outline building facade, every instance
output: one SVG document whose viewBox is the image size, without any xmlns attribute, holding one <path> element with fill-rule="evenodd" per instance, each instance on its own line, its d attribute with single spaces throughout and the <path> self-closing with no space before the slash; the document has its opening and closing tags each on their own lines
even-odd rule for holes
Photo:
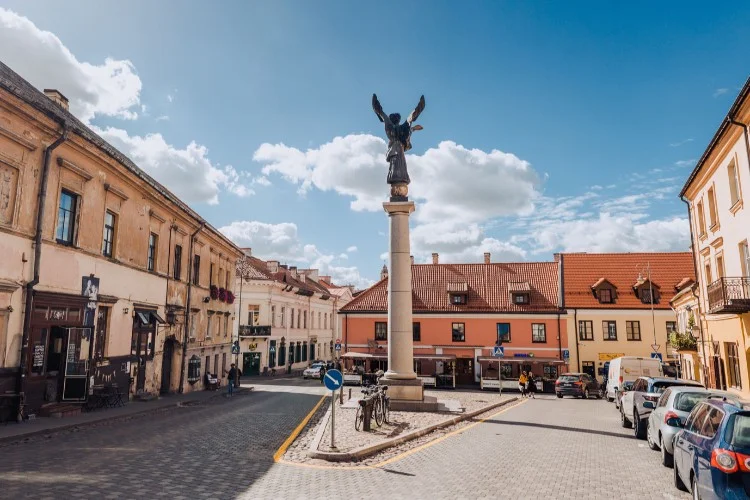
<svg viewBox="0 0 750 500">
<path fill-rule="evenodd" d="M 228 270 L 225 287 L 233 287 L 234 261 L 242 252 L 191 209 L 78 120 L 67 110 L 67 99 L 57 91 L 40 92 L 0 62 L 0 255 L 0 385 L 3 393 L 22 393 L 28 413 L 50 404 L 84 401 L 96 385 L 114 384 L 129 394 L 188 391 L 188 353 L 205 348 L 225 350 L 216 338 L 206 343 L 204 331 L 210 309 L 231 321 L 231 305 L 195 300 L 209 286 L 209 264 Z M 187 326 L 192 338 L 184 337 Z"/>
<path fill-rule="evenodd" d="M 699 283 L 700 309 L 699 333 L 702 345 L 698 351 L 702 356 L 704 352 L 709 385 L 738 393 L 746 397 L 750 395 L 749 354 L 750 332 L 750 213 L 744 206 L 746 200 L 750 210 L 750 139 L 748 129 L 750 122 L 750 80 L 747 81 L 687 180 L 680 194 L 688 206 L 692 243 Z"/>
<path fill-rule="evenodd" d="M 250 249 L 244 249 L 245 257 L 238 266 L 236 287 L 238 295 L 236 300 L 237 328 L 234 335 L 239 339 L 238 365 L 245 376 L 285 372 L 306 368 L 313 360 L 331 360 L 333 353 L 333 344 L 340 334 L 340 322 L 337 316 L 337 311 L 351 299 L 351 289 L 332 285 L 330 276 L 319 276 L 317 269 L 299 269 L 294 266 L 283 265 L 276 261 L 264 261 L 252 256 Z"/>
<path fill-rule="evenodd" d="M 433 254 L 433 264 L 412 265 L 413 338 L 414 342 L 415 372 L 425 379 L 441 385 L 441 377 L 455 378 L 455 385 L 478 385 L 493 371 L 497 381 L 497 360 L 493 358 L 493 348 L 500 342 L 504 350 L 503 381 L 517 379 L 521 370 L 532 370 L 539 377 L 552 380 L 565 368 L 564 352 L 568 347 L 567 325 L 560 304 L 558 280 L 558 264 L 554 262 L 518 263 L 491 263 L 487 253 L 483 264 L 439 264 L 439 255 Z M 364 369 L 387 369 L 388 330 L 387 325 L 387 269 L 383 271 L 382 280 L 355 297 L 349 304 L 341 309 L 344 356 L 358 361 L 369 360 Z"/>
<path fill-rule="evenodd" d="M 677 328 L 677 317 L 670 305 L 670 300 L 681 290 L 693 284 L 695 280 L 691 252 L 674 253 L 610 253 L 606 254 L 568 253 L 555 255 L 561 267 L 563 296 L 569 335 L 571 369 L 583 372 L 602 379 L 601 369 L 607 361 L 624 355 L 649 357 L 654 353 L 659 353 L 665 363 L 679 364 L 675 351 L 669 347 L 668 335 Z"/>
</svg>

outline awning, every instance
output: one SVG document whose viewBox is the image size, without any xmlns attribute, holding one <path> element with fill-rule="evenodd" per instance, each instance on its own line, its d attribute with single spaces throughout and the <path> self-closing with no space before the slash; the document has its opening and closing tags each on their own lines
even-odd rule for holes
<svg viewBox="0 0 750 500">
<path fill-rule="evenodd" d="M 341 358 L 356 359 L 376 359 L 378 360 L 387 359 L 387 354 L 375 354 L 351 352 L 347 352 L 341 356 Z M 416 354 L 413 356 L 415 360 L 455 360 L 457 355 L 450 354 Z"/>
<path fill-rule="evenodd" d="M 341 356 L 341 358 L 345 358 L 360 359 L 372 358 L 374 356 L 372 355 L 367 353 L 347 352 Z"/>
<path fill-rule="evenodd" d="M 500 361 L 504 363 L 517 363 L 532 364 L 536 363 L 549 364 L 558 364 L 562 365 L 567 363 L 565 361 L 554 358 L 526 357 L 522 358 L 508 357 L 503 357 L 499 358 L 490 356 L 480 356 L 476 359 L 480 362 L 482 361 L 495 362 Z"/>
<path fill-rule="evenodd" d="M 159 323 L 163 324 L 167 322 L 154 310 L 136 309 L 135 314 L 143 325 L 148 325 L 152 323 Z"/>
</svg>

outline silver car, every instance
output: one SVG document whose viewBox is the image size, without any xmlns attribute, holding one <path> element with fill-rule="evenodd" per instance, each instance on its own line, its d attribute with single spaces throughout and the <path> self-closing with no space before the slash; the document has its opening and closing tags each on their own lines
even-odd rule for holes
<svg viewBox="0 0 750 500">
<path fill-rule="evenodd" d="M 661 450 L 662 460 L 663 465 L 667 467 L 673 467 L 673 438 L 682 428 L 680 422 L 684 423 L 693 408 L 700 402 L 711 397 L 725 398 L 736 401 L 736 397 L 724 391 L 691 386 L 674 386 L 666 389 L 661 395 L 657 402 L 644 401 L 644 407 L 652 410 L 648 418 L 647 433 L 647 442 L 652 450 Z"/>
</svg>

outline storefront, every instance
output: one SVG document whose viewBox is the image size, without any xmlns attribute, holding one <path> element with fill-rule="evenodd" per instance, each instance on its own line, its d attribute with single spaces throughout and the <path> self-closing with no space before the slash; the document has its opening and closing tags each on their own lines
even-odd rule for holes
<svg viewBox="0 0 750 500">
<path fill-rule="evenodd" d="M 476 359 L 480 366 L 480 389 L 498 389 L 502 385 L 502 389 L 518 389 L 518 382 L 521 372 L 531 372 L 536 380 L 537 390 L 541 392 L 554 392 L 554 383 L 566 363 L 556 358 L 538 358 L 534 357 L 500 358 L 480 356 Z"/>
<path fill-rule="evenodd" d="M 414 355 L 414 369 L 417 376 L 423 383 L 425 387 L 446 388 L 456 388 L 456 355 L 437 355 L 425 354 L 423 355 Z M 387 354 L 376 354 L 348 352 L 341 356 L 344 373 L 344 384 L 358 385 L 376 383 L 378 371 L 387 371 Z"/>
</svg>

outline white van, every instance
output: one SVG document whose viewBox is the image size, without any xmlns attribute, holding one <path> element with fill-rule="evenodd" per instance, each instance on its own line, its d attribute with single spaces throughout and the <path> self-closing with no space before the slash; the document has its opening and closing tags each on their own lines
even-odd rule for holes
<svg viewBox="0 0 750 500">
<path fill-rule="evenodd" d="M 633 356 L 623 356 L 610 361 L 609 366 L 606 390 L 606 394 L 607 400 L 611 402 L 615 399 L 617 390 L 621 387 L 623 382 L 628 381 L 634 381 L 639 377 L 643 376 L 654 377 L 659 377 L 663 376 L 663 372 L 662 363 L 659 359 Z"/>
</svg>

